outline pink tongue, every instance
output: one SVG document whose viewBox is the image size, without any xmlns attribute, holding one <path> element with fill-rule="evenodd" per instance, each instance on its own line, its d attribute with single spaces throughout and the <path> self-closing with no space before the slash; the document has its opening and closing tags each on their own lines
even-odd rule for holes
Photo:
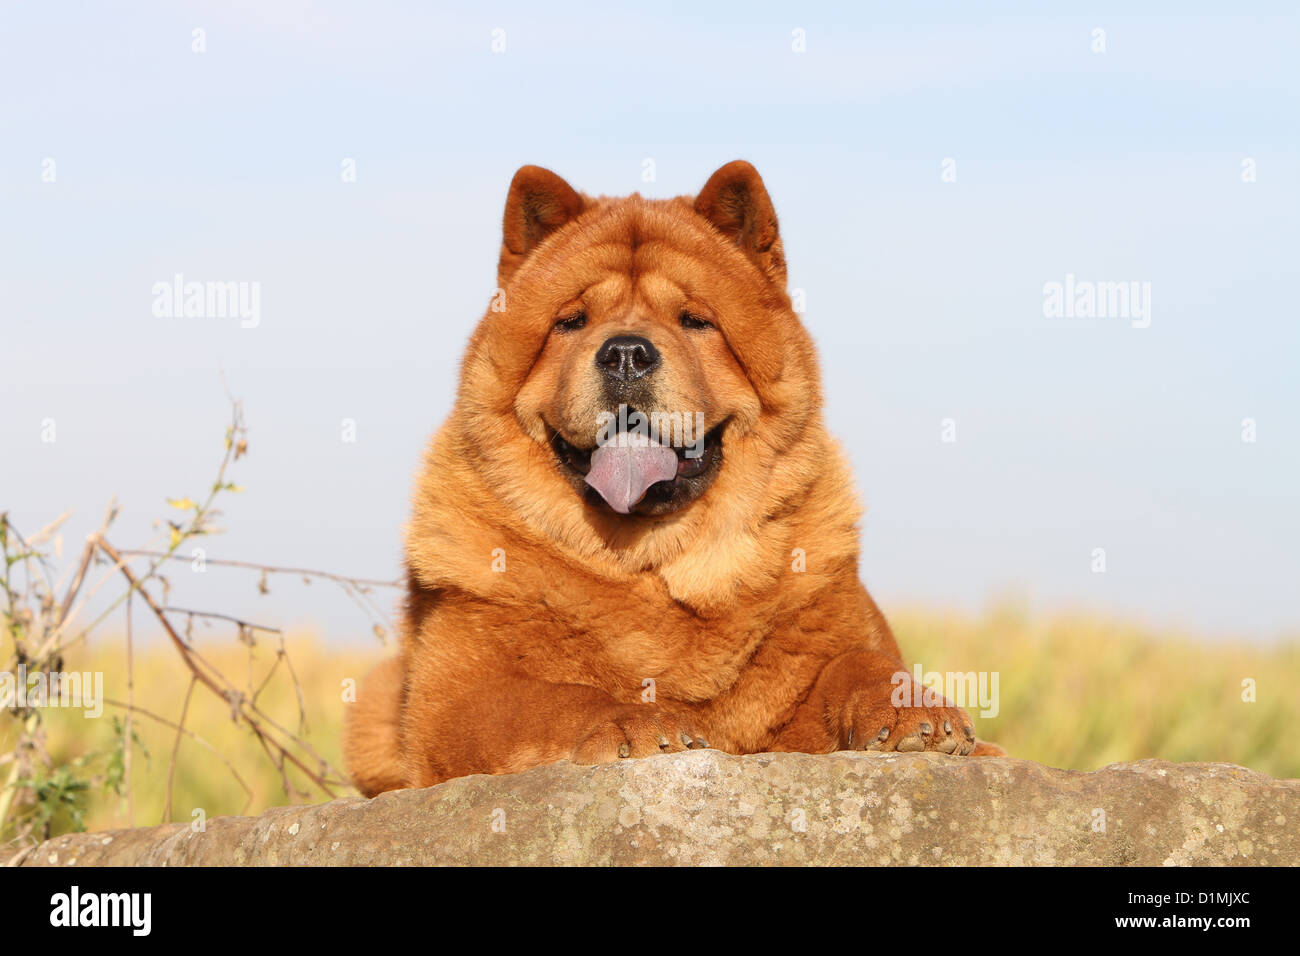
<svg viewBox="0 0 1300 956">
<path fill-rule="evenodd" d="M 585 479 L 617 513 L 627 514 L 642 499 L 649 487 L 657 482 L 672 479 L 677 475 L 678 458 L 672 449 L 652 441 L 646 436 L 635 433 L 620 432 L 615 439 L 595 449 L 591 457 L 591 467 Z"/>
</svg>

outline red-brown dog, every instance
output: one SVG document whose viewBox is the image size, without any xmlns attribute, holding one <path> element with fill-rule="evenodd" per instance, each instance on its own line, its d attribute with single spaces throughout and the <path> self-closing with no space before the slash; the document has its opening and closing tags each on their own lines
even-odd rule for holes
<svg viewBox="0 0 1300 956">
<path fill-rule="evenodd" d="M 506 206 L 497 296 L 469 342 L 455 409 L 428 449 L 406 535 L 409 586 L 400 653 L 369 675 L 349 716 L 345 744 L 348 767 L 362 793 L 426 786 L 464 774 L 512 772 L 559 760 L 593 763 L 708 746 L 739 754 L 767 751 L 930 750 L 959 755 L 1001 752 L 976 740 L 970 716 L 944 699 L 917 701 L 902 674 L 907 670 L 888 626 L 857 576 L 859 505 L 845 460 L 824 428 L 815 350 L 787 295 L 785 262 L 774 209 L 756 169 L 740 160 L 717 170 L 696 198 L 588 198 L 546 169 L 522 167 L 513 179 Z"/>
</svg>

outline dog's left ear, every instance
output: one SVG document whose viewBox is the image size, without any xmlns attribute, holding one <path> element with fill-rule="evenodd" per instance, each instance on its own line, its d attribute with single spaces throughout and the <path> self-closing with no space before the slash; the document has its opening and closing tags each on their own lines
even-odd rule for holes
<svg viewBox="0 0 1300 956">
<path fill-rule="evenodd" d="M 718 169 L 709 179 L 695 200 L 695 211 L 708 220 L 720 231 L 739 246 L 759 267 L 774 285 L 784 289 L 786 281 L 786 267 L 775 210 L 761 178 L 754 166 L 744 160 L 736 160 Z"/>
</svg>

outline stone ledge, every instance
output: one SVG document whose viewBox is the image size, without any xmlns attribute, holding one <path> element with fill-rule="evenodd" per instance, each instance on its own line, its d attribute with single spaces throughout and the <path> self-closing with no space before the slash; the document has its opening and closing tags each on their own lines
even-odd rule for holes
<svg viewBox="0 0 1300 956">
<path fill-rule="evenodd" d="M 1230 764 L 1177 764 L 1154 760 L 1112 765 L 1095 772 L 1064 771 L 1010 758 L 963 759 L 934 754 L 765 754 L 740 757 L 709 750 L 594 766 L 552 765 L 513 775 L 464 777 L 429 789 L 390 792 L 371 800 L 350 797 L 322 805 L 274 808 L 256 817 L 215 817 L 201 834 L 182 824 L 58 837 L 27 853 L 21 865 L 620 865 L 632 864 L 997 865 L 1300 865 L 1300 780 L 1277 780 Z M 1106 830 L 1093 829 L 1103 811 Z"/>
</svg>

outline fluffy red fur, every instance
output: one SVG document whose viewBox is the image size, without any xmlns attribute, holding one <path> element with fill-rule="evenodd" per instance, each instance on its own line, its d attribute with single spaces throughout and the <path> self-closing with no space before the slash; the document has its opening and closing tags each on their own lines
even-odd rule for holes
<svg viewBox="0 0 1300 956">
<path fill-rule="evenodd" d="M 785 259 L 773 205 L 755 168 L 738 160 L 717 171 L 698 196 L 661 200 L 584 197 L 550 171 L 526 166 L 516 174 L 507 198 L 497 295 L 469 342 L 454 410 L 427 451 L 405 536 L 409 583 L 400 654 L 371 672 L 349 717 L 344 746 L 350 771 L 362 793 L 426 786 L 463 774 L 512 772 L 552 761 L 600 762 L 707 746 L 735 753 L 853 749 L 935 750 L 961 755 L 1001 752 L 975 740 L 971 717 L 941 698 L 931 706 L 893 706 L 894 675 L 907 670 L 890 630 L 857 576 L 859 505 L 844 457 L 824 428 L 816 351 L 786 292 Z M 668 483 L 656 499 L 621 515 L 592 496 L 573 462 L 593 447 L 597 416 L 626 394 L 643 410 L 700 412 L 715 448 L 702 478 Z M 659 365 L 642 380 L 613 379 L 598 357 L 613 335 L 652 343 Z"/>
</svg>

